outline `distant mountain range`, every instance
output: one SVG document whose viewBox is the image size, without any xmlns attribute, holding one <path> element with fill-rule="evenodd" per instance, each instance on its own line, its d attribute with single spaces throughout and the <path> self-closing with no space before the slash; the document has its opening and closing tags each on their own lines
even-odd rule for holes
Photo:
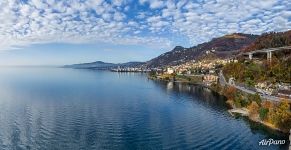
<svg viewBox="0 0 291 150">
<path fill-rule="evenodd" d="M 95 61 L 97 62 L 85 63 L 69 65 L 63 66 L 67 68 L 84 69 L 111 69 L 119 67 L 135 67 L 140 66 L 146 64 L 143 62 L 135 62 L 119 63 L 108 63 L 100 61 Z"/>
<path fill-rule="evenodd" d="M 211 53 L 215 57 L 222 58 L 226 58 L 234 56 L 242 52 L 265 48 L 286 46 L 291 44 L 291 30 L 284 32 L 277 32 L 265 33 L 261 35 L 246 34 L 238 33 L 231 34 L 227 35 L 217 38 L 212 39 L 211 41 L 200 44 L 189 48 L 185 48 L 181 46 L 177 46 L 172 50 L 161 55 L 146 62 L 131 62 L 115 64 L 111 63 L 107 63 L 100 61 L 89 63 L 70 65 L 64 67 L 77 68 L 89 68 L 104 69 L 120 67 L 136 67 L 149 68 L 162 67 L 174 65 L 178 65 L 193 60 L 201 59 L 205 57 L 207 53 Z"/>
</svg>

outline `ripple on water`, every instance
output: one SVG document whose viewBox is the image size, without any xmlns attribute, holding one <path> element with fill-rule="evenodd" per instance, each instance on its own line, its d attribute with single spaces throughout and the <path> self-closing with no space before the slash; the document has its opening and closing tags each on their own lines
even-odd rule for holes
<svg viewBox="0 0 291 150">
<path fill-rule="evenodd" d="M 256 141 L 268 137 L 268 133 L 252 131 L 244 120 L 232 118 L 227 112 L 223 101 L 220 97 L 205 89 L 187 85 L 186 86 L 173 84 L 168 86 L 161 82 L 144 81 L 146 76 L 134 74 L 116 74 L 109 72 L 101 72 L 81 70 L 59 71 L 55 74 L 51 71 L 49 75 L 43 74 L 37 78 L 45 77 L 46 82 L 36 83 L 35 77 L 20 79 L 23 73 L 19 73 L 19 79 L 15 80 L 18 74 L 11 78 L 1 76 L 0 82 L 5 83 L 1 80 L 11 80 L 10 85 L 11 89 L 5 91 L 5 96 L 0 94 L 0 149 L 123 149 L 219 149 L 259 149 Z M 0 92 L 5 86 L 0 84 Z M 11 99 L 1 101 L 3 97 Z M 24 87 L 27 89 L 13 88 L 14 87 Z M 27 76 L 36 75 L 32 73 Z M 277 149 L 277 146 L 270 149 Z"/>
</svg>

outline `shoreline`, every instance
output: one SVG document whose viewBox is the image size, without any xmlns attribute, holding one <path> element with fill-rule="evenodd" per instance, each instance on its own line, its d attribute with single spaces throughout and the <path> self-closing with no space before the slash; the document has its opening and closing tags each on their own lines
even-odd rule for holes
<svg viewBox="0 0 291 150">
<path fill-rule="evenodd" d="M 275 131 L 284 133 L 285 134 L 289 133 L 289 131 L 286 131 L 276 127 L 272 124 L 267 122 L 262 121 L 258 119 L 250 117 L 248 112 L 247 108 L 234 108 L 230 106 L 231 108 L 232 109 L 228 109 L 228 113 L 232 116 L 235 117 L 237 115 L 245 117 L 247 117 L 248 120 L 249 118 L 249 120 L 264 126 L 264 127 L 268 127 L 267 128 Z"/>
<path fill-rule="evenodd" d="M 160 78 L 148 76 L 148 79 L 160 81 L 170 82 L 177 83 L 181 83 L 191 85 L 196 85 L 211 89 L 211 90 L 218 93 L 217 91 L 213 90 L 212 89 L 211 87 L 206 85 L 202 83 L 196 83 L 187 81 L 183 81 L 175 80 L 176 81 L 167 80 Z"/>
<path fill-rule="evenodd" d="M 225 102 L 230 108 L 227 110 L 230 115 L 234 117 L 236 113 L 237 114 L 241 116 L 245 117 L 249 120 L 264 126 L 265 127 L 274 131 L 280 132 L 284 134 L 288 134 L 290 132 L 286 130 L 286 131 L 276 127 L 274 125 L 267 122 L 262 121 L 258 119 L 253 118 L 249 116 L 248 109 L 246 108 L 236 108 L 229 104 L 227 99 Z M 148 76 L 148 79 L 156 80 L 161 81 L 171 82 L 178 83 L 182 83 L 190 85 L 200 86 L 204 88 L 207 88 L 214 92 L 218 93 L 219 95 L 224 96 L 222 92 L 215 89 L 213 87 L 205 85 L 206 84 L 198 83 L 193 83 L 186 81 L 174 81 L 166 80 L 159 78 Z"/>
</svg>

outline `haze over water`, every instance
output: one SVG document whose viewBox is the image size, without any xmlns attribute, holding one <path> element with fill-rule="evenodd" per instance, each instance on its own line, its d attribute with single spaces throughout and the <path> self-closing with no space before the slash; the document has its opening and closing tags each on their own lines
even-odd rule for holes
<svg viewBox="0 0 291 150">
<path fill-rule="evenodd" d="M 228 113 L 224 98 L 206 89 L 200 87 L 147 80 L 146 74 L 134 73 L 117 73 L 106 71 L 80 70 L 49 68 L 45 69 L 35 68 L 0 68 L 0 149 L 208 149 L 288 149 L 288 147 L 268 146 L 259 146 L 258 142 L 264 139 L 280 139 L 289 137 L 281 137 L 277 134 L 268 132 L 262 128 L 258 128 L 242 118 L 231 117 Z"/>
</svg>

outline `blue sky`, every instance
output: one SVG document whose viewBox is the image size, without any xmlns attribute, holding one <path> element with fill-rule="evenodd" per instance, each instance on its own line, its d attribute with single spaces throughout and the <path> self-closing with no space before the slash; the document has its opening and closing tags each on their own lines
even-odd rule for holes
<svg viewBox="0 0 291 150">
<path fill-rule="evenodd" d="M 114 0 L 110 1 L 100 0 L 1 0 L 0 5 L 0 65 L 59 65 L 84 62 L 96 61 L 98 60 L 110 62 L 145 61 L 171 49 L 178 44 L 187 47 L 208 41 L 213 38 L 236 32 L 258 34 L 270 31 L 285 31 L 291 29 L 291 1 L 285 0 L 199 0 L 192 1 L 188 0 Z"/>
</svg>

